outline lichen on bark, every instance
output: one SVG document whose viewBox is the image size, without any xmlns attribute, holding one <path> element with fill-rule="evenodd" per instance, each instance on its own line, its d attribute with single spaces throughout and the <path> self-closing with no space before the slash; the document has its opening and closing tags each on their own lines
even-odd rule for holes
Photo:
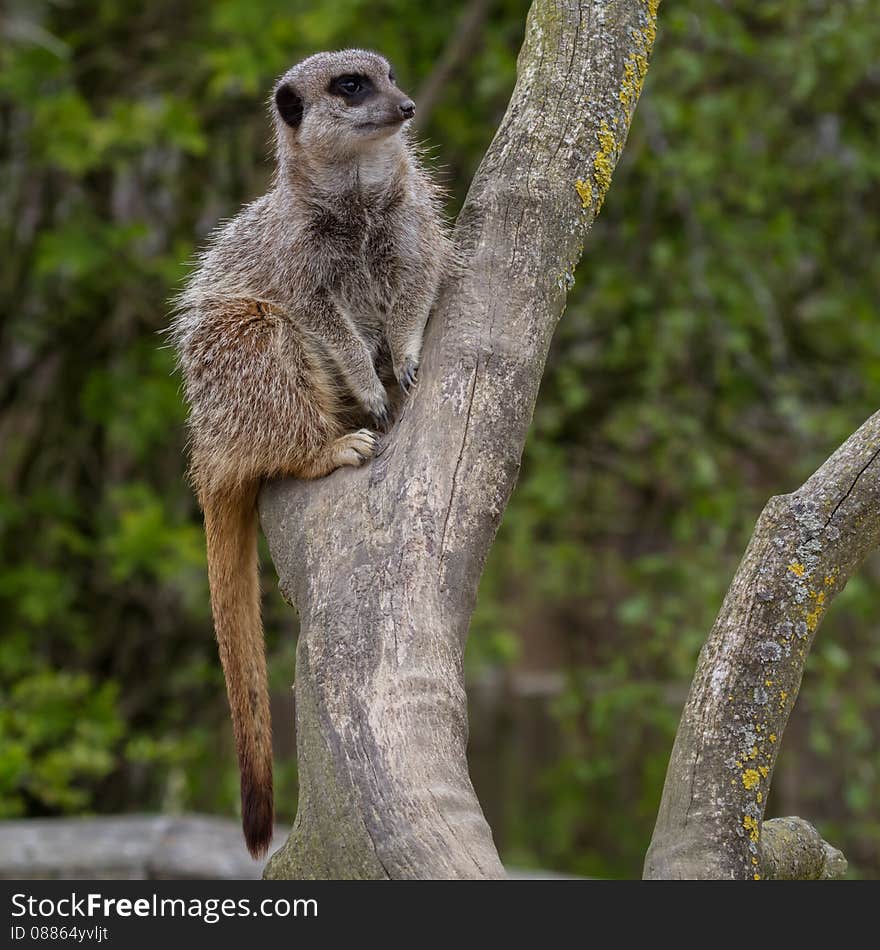
<svg viewBox="0 0 880 950">
<path fill-rule="evenodd" d="M 860 564 L 880 543 L 880 416 L 877 412 L 794 493 L 772 498 L 764 509 L 701 655 L 671 755 L 658 818 L 645 866 L 646 878 L 692 877 L 762 879 L 762 822 L 783 734 L 799 690 L 807 655 L 822 619 L 834 599 Z"/>
</svg>

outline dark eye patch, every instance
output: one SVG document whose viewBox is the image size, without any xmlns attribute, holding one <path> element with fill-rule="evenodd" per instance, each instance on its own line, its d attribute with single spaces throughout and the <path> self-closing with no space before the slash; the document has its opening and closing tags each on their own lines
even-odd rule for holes
<svg viewBox="0 0 880 950">
<path fill-rule="evenodd" d="M 344 98 L 347 104 L 356 105 L 362 102 L 375 92 L 375 87 L 368 76 L 360 74 L 345 74 L 331 80 L 328 91 L 332 94 Z"/>
<path fill-rule="evenodd" d="M 389 71 L 388 77 L 389 79 L 392 83 L 396 83 L 396 75 L 393 68 L 392 67 Z"/>
</svg>

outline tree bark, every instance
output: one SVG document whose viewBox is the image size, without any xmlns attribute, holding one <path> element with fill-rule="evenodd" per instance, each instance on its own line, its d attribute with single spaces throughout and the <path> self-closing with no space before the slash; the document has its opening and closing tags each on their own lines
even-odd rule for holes
<svg viewBox="0 0 880 950">
<path fill-rule="evenodd" d="M 500 878 L 505 874 L 467 773 L 466 750 L 468 727 L 461 657 L 482 568 L 514 484 L 553 330 L 561 316 L 584 240 L 605 195 L 638 98 L 654 36 L 658 0 L 535 0 L 529 14 L 512 102 L 472 184 L 455 229 L 465 266 L 450 281 L 429 325 L 418 386 L 374 460 L 361 470 L 343 469 L 316 483 L 286 481 L 265 486 L 260 503 L 261 520 L 286 599 L 297 606 L 301 620 L 295 683 L 300 784 L 299 810 L 289 839 L 266 867 L 269 878 Z"/>
<path fill-rule="evenodd" d="M 646 878 L 706 878 L 761 879 L 787 863 L 779 857 L 782 838 L 774 843 L 772 858 L 762 853 L 762 821 L 783 733 L 798 693 L 807 656 L 817 630 L 834 597 L 880 540 L 880 411 L 846 441 L 795 493 L 772 498 L 762 513 L 700 658 L 671 756 L 660 809 L 644 872 Z"/>
<path fill-rule="evenodd" d="M 829 880 L 842 878 L 847 870 L 847 862 L 842 853 L 827 843 L 809 823 L 798 817 L 770 819 L 761 826 L 761 873 L 763 878 L 769 880 Z"/>
</svg>

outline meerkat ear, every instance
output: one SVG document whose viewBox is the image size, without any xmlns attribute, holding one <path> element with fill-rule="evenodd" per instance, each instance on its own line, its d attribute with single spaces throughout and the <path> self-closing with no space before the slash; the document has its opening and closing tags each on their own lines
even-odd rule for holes
<svg viewBox="0 0 880 950">
<path fill-rule="evenodd" d="M 285 123 L 296 129 L 301 123 L 303 114 L 303 100 L 290 84 L 285 83 L 278 87 L 275 93 L 275 104 L 281 117 Z"/>
</svg>

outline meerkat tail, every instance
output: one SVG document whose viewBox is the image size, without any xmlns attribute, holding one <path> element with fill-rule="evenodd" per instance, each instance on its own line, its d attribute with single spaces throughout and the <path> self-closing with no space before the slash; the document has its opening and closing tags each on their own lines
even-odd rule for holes
<svg viewBox="0 0 880 950">
<path fill-rule="evenodd" d="M 240 769 L 243 831 L 248 850 L 255 859 L 267 852 L 273 833 L 272 741 L 264 641 L 260 610 L 257 552 L 256 497 L 257 485 L 251 484 L 203 498 L 211 602 L 220 655 L 225 676 Z"/>
</svg>

